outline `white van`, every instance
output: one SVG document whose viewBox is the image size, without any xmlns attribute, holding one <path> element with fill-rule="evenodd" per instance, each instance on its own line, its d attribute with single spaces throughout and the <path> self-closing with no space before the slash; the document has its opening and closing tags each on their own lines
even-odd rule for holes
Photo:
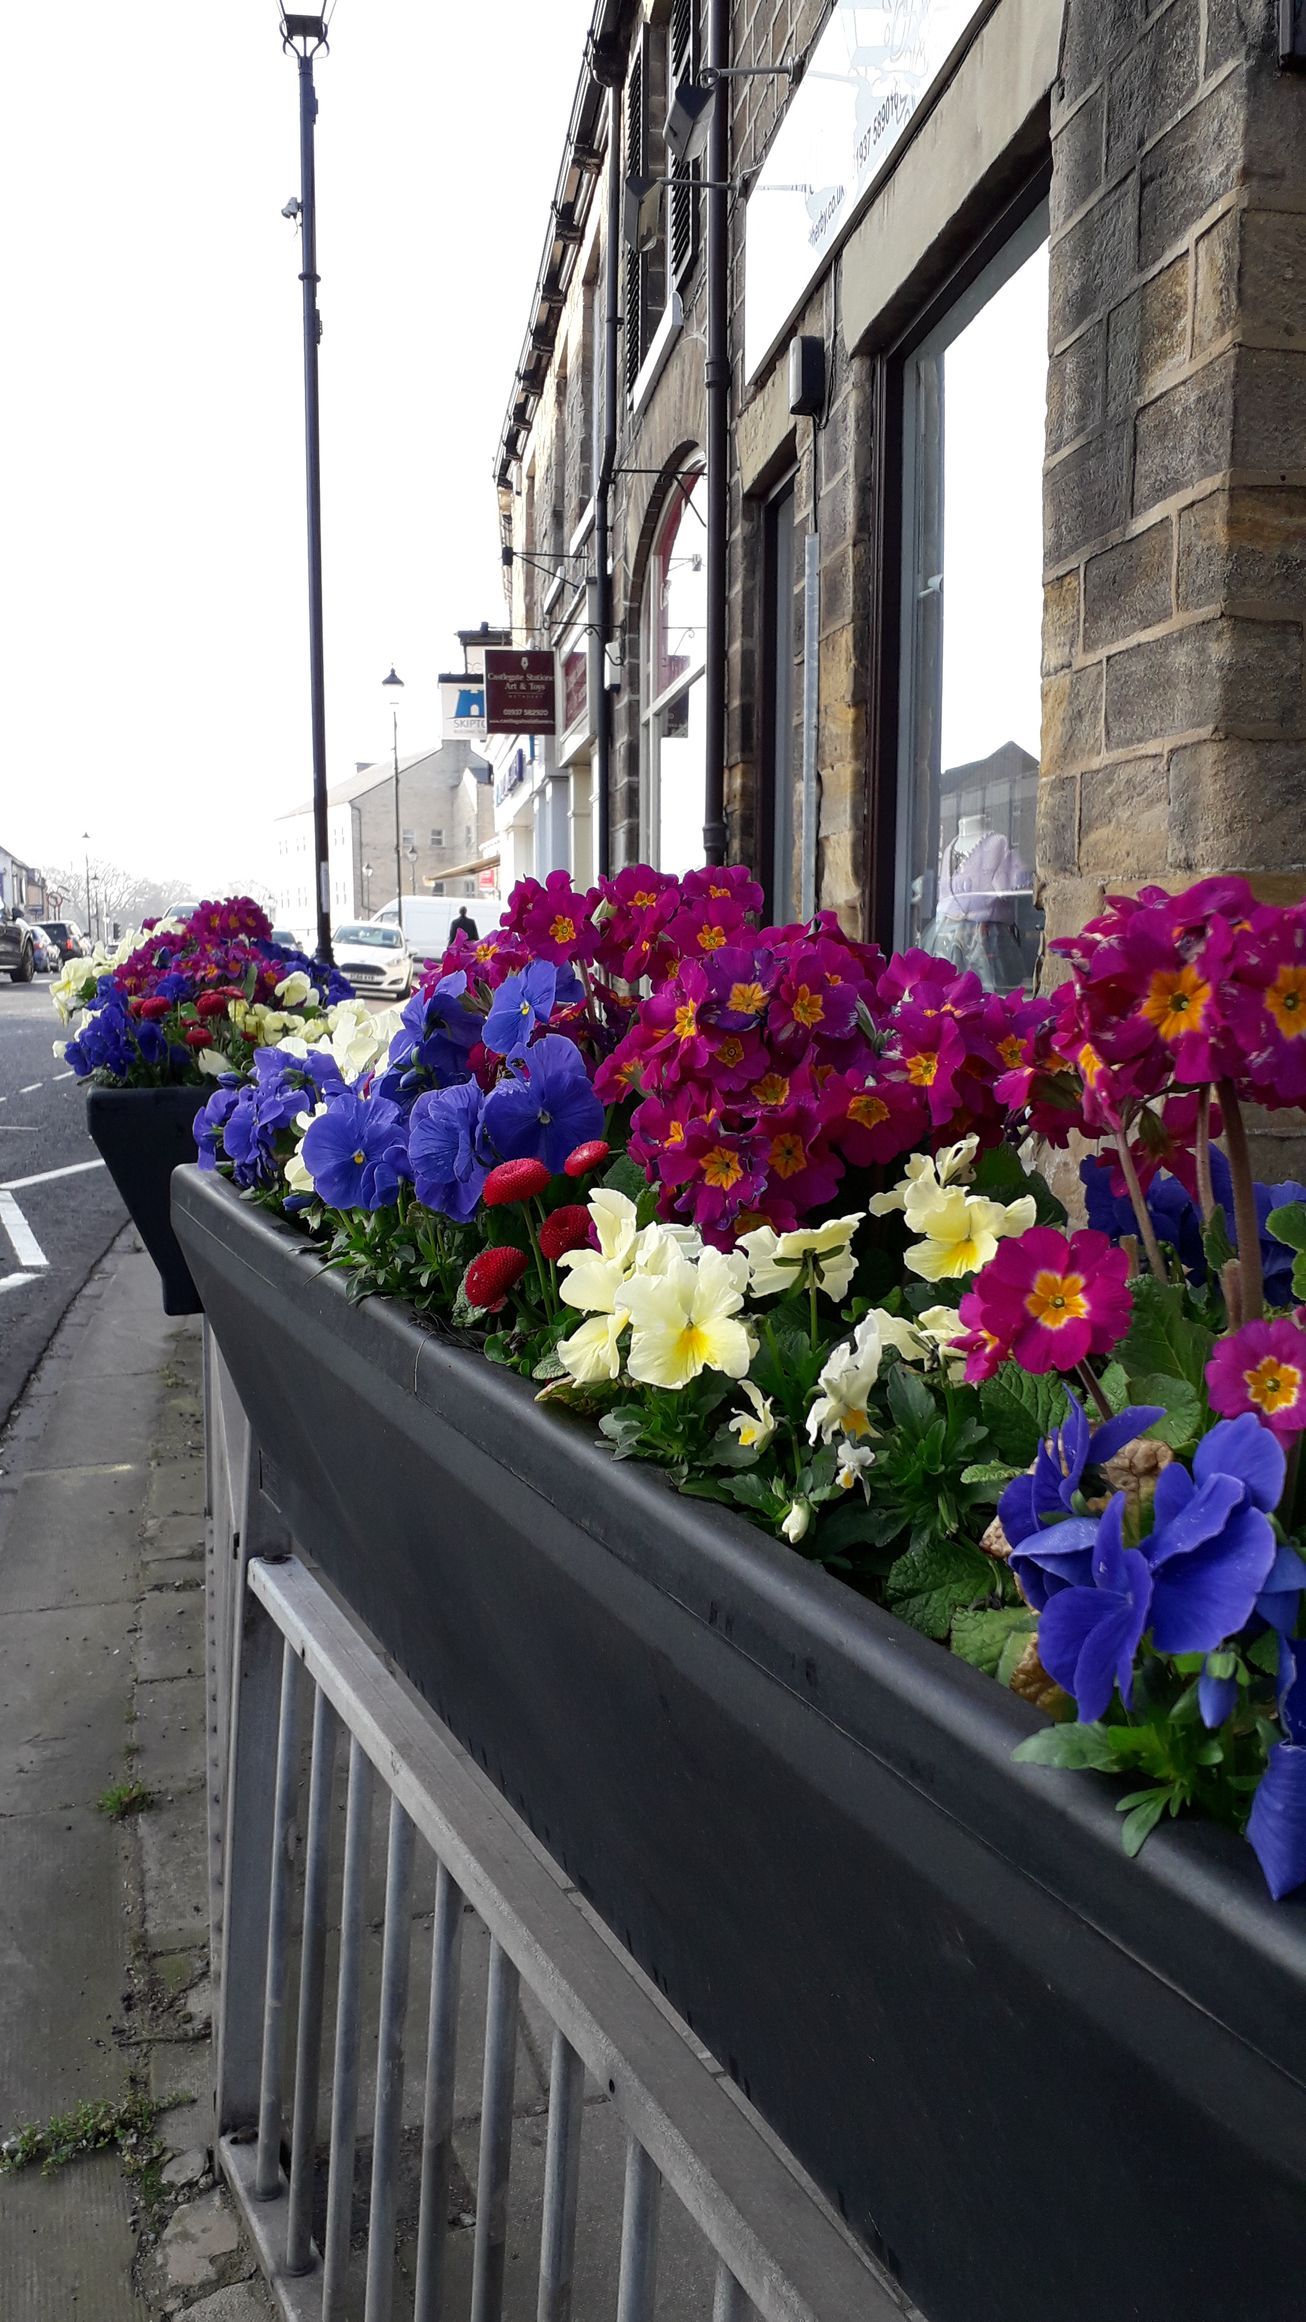
<svg viewBox="0 0 1306 2322">
<path fill-rule="evenodd" d="M 401 925 L 415 960 L 438 960 L 452 941 L 452 923 L 461 911 L 467 911 L 482 934 L 498 920 L 498 906 L 489 898 L 430 895 L 432 896 L 403 896 Z M 372 917 L 377 921 L 394 925 L 397 915 L 393 899 Z"/>
</svg>

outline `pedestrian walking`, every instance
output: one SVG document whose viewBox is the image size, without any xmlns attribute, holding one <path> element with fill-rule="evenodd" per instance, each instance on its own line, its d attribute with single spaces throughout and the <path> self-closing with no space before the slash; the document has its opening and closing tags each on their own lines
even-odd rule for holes
<svg viewBox="0 0 1306 2322">
<path fill-rule="evenodd" d="M 467 910 L 466 904 L 463 904 L 451 923 L 451 933 L 454 937 L 461 933 L 470 940 L 478 940 L 479 932 L 477 923 Z"/>
</svg>

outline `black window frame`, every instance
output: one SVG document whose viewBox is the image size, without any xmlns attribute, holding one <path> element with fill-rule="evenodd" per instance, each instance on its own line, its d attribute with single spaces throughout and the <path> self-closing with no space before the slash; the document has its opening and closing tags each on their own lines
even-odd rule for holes
<svg viewBox="0 0 1306 2322">
<path fill-rule="evenodd" d="M 782 924 L 777 875 L 780 820 L 778 809 L 779 731 L 776 713 L 783 641 L 780 631 L 779 587 L 781 572 L 779 525 L 782 502 L 789 503 L 789 545 L 790 613 L 787 662 L 789 671 L 790 793 L 796 806 L 801 809 L 801 760 L 794 728 L 801 688 L 798 682 L 801 661 L 794 645 L 800 571 L 799 545 L 805 534 L 799 527 L 798 506 L 799 464 L 795 461 L 773 484 L 759 507 L 759 646 L 756 699 L 759 707 L 758 756 L 757 874 L 764 890 L 767 918 L 772 924 Z"/>
</svg>

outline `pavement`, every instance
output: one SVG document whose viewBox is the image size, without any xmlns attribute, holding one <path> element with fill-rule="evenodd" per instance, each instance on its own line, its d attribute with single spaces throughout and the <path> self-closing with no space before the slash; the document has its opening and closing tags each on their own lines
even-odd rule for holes
<svg viewBox="0 0 1306 2322">
<path fill-rule="evenodd" d="M 90 1273 L 0 1438 L 0 2141 L 86 2102 L 159 2106 L 133 2144 L 71 2160 L 48 2177 L 32 2166 L 0 2177 L 0 2314 L 6 2322 L 144 2322 L 183 2314 L 188 2322 L 263 2322 L 272 2310 L 227 2197 L 213 2182 L 204 1788 L 203 1533 L 198 1324 L 162 1316 L 155 1272 L 129 1228 Z M 150 1803 L 117 1821 L 104 1809 L 127 1798 L 136 1784 Z"/>
<path fill-rule="evenodd" d="M 51 1053 L 60 1027 L 50 999 L 50 978 L 17 986 L 0 973 L 0 1427 L 47 1346 L 65 1311 L 123 1226 L 125 1209 L 86 1131 L 84 1095 L 71 1074 Z"/>
</svg>

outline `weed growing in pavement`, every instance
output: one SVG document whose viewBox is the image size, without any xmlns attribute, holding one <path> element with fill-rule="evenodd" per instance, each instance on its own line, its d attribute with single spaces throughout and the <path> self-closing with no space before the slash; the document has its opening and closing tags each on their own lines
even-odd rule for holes
<svg viewBox="0 0 1306 2322">
<path fill-rule="evenodd" d="M 137 1778 L 131 1777 L 109 1785 L 96 1802 L 97 1810 L 113 1821 L 122 1821 L 133 1815 L 149 1810 L 155 1802 L 153 1792 Z"/>
<path fill-rule="evenodd" d="M 133 2088 L 123 2100 L 87 2100 L 64 2114 L 54 2115 L 45 2124 L 24 2123 L 0 2144 L 0 2173 L 9 2174 L 38 2165 L 45 2176 L 73 2160 L 116 2145 L 128 2173 L 141 2175 L 157 2161 L 162 2149 L 153 2132 L 156 2114 L 161 2108 L 145 2090 Z"/>
</svg>

